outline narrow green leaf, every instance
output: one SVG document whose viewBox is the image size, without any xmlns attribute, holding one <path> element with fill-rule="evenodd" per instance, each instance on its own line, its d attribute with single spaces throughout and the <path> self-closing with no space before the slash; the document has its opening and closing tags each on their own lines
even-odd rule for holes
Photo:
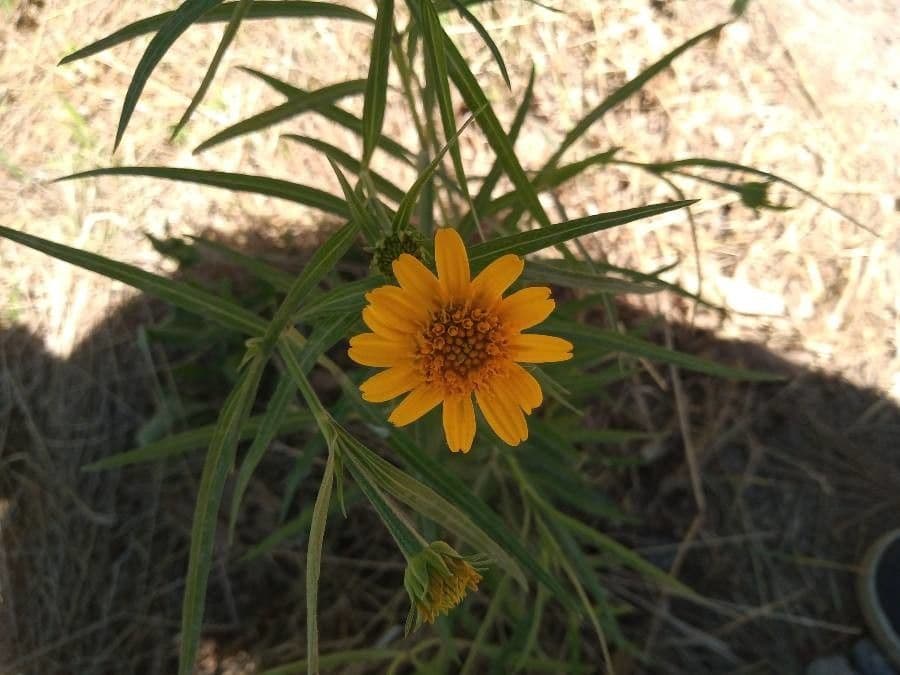
<svg viewBox="0 0 900 675">
<path fill-rule="evenodd" d="M 358 462 L 352 452 L 346 452 L 348 465 L 355 480 L 364 494 L 371 504 L 394 539 L 405 558 L 410 559 L 422 550 L 423 546 L 406 522 L 398 516 L 379 487 L 378 480 L 368 469 L 364 463 Z"/>
<path fill-rule="evenodd" d="M 240 433 L 254 401 L 265 364 L 263 359 L 253 357 L 247 365 L 235 387 L 223 407 L 208 451 L 199 486 L 191 533 L 191 541 L 182 612 L 179 660 L 179 675 L 190 675 L 194 670 L 194 663 L 201 633 L 207 583 L 212 560 L 218 512 L 227 476 L 232 467 Z"/>
<path fill-rule="evenodd" d="M 749 381 L 780 381 L 784 376 L 731 367 L 658 345 L 634 336 L 609 330 L 593 328 L 579 323 L 552 318 L 542 325 L 548 329 L 574 338 L 580 337 L 592 344 L 616 351 L 667 363 L 689 370 L 708 374 L 729 379 Z"/>
<path fill-rule="evenodd" d="M 352 219 L 328 238 L 325 243 L 317 249 L 293 284 L 287 295 L 267 327 L 260 346 L 264 353 L 271 349 L 298 310 L 300 304 L 306 297 L 343 256 L 353 243 L 359 230 L 359 223 Z"/>
<path fill-rule="evenodd" d="M 295 318 L 298 321 L 309 321 L 318 318 L 350 314 L 359 316 L 365 304 L 365 292 L 386 283 L 386 279 L 380 275 L 373 275 L 356 281 L 343 283 L 328 291 L 311 298 L 301 307 Z"/>
<path fill-rule="evenodd" d="M 321 152 L 337 163 L 358 175 L 363 172 L 363 166 L 361 162 L 339 148 L 322 140 L 302 135 L 292 134 L 283 134 L 282 138 L 309 146 Z M 379 192 L 395 202 L 400 202 L 405 194 L 400 188 L 382 175 L 368 168 L 368 173 Z"/>
<path fill-rule="evenodd" d="M 581 120 L 576 125 L 566 136 L 545 164 L 541 174 L 554 167 L 569 147 L 579 139 L 591 126 L 602 118 L 607 112 L 638 92 L 653 78 L 670 67 L 673 61 L 681 55 L 703 41 L 717 36 L 729 22 L 723 22 L 691 38 L 648 67 L 608 96 Z"/>
<path fill-rule="evenodd" d="M 316 105 L 313 110 L 326 118 L 361 136 L 363 135 L 363 123 L 361 119 L 335 105 L 327 103 Z M 269 75 L 253 69 L 241 66 L 241 70 L 261 80 L 279 92 L 289 98 L 309 96 L 310 92 L 293 86 Z M 415 166 L 413 153 L 383 134 L 379 134 L 376 141 L 378 146 L 390 155 L 411 166 Z"/>
<path fill-rule="evenodd" d="M 319 659 L 317 609 L 321 560 L 325 529 L 334 481 L 334 467 L 335 459 L 333 451 L 329 451 L 326 467 L 313 509 L 307 550 L 306 573 L 307 671 L 309 675 L 319 675 Z"/>
<path fill-rule="evenodd" d="M 523 204 L 532 214 L 541 226 L 548 226 L 550 222 L 531 183 L 525 173 L 507 136 L 476 79 L 469 69 L 468 65 L 451 40 L 447 39 L 445 43 L 445 49 L 449 74 L 470 110 L 483 110 L 478 117 L 478 121 L 489 143 L 502 163 L 507 174 L 518 191 Z"/>
<path fill-rule="evenodd" d="M 438 14 L 430 0 L 417 3 L 423 14 L 423 43 L 428 83 L 436 98 L 445 138 L 449 139 L 457 137 L 455 112 L 449 85 L 449 80 L 444 43 L 449 39 L 443 31 Z M 466 176 L 458 143 L 448 143 L 457 182 L 466 200 L 471 203 Z M 410 0 L 409 5 L 418 0 Z"/>
<path fill-rule="evenodd" d="M 512 557 L 460 509 L 428 487 L 383 459 L 345 432 L 347 437 L 347 454 L 363 469 L 367 471 L 376 485 L 420 514 L 469 543 L 476 551 L 492 558 L 498 568 L 515 578 L 522 586 L 526 586 L 525 579 L 519 566 Z"/>
<path fill-rule="evenodd" d="M 401 231 L 407 227 L 411 215 L 423 186 L 433 175 L 450 146 L 457 143 L 459 137 L 481 111 L 478 111 L 460 127 L 455 136 L 448 140 L 447 144 L 443 146 L 437 155 L 419 176 L 407 192 L 400 204 L 394 218 L 393 227 L 394 231 Z"/>
<path fill-rule="evenodd" d="M 186 0 L 170 15 L 150 42 L 135 71 L 126 93 L 119 121 L 114 144 L 114 150 L 118 147 L 145 85 L 153 71 L 171 46 L 187 28 L 209 10 L 221 4 L 223 0 Z"/>
<path fill-rule="evenodd" d="M 511 89 L 511 84 L 505 62 L 499 49 L 484 26 L 466 7 L 463 3 L 458 0 L 450 0 L 461 16 L 467 20 L 473 27 L 485 43 L 498 66 L 502 76 L 508 88 Z"/>
<path fill-rule="evenodd" d="M 373 247 L 377 245 L 382 236 L 383 229 L 388 223 L 383 223 L 381 229 L 370 217 L 365 205 L 350 185 L 346 178 L 333 160 L 329 157 L 329 162 L 339 182 L 350 210 L 352 221 L 365 232 L 368 243 Z"/>
<path fill-rule="evenodd" d="M 59 181 L 109 175 L 145 176 L 178 181 L 190 182 L 234 191 L 255 193 L 278 198 L 309 206 L 346 218 L 349 214 L 345 203 L 335 196 L 321 190 L 284 180 L 245 174 L 170 167 L 108 167 L 81 172 L 55 179 Z"/>
<path fill-rule="evenodd" d="M 197 146 L 192 153 L 197 154 L 224 142 L 249 133 L 255 132 L 292 118 L 302 113 L 315 110 L 323 104 L 332 103 L 343 98 L 364 93 L 366 80 L 353 80 L 327 86 L 311 92 L 305 97 L 293 97 L 280 105 L 245 119 L 217 133 Z"/>
<path fill-rule="evenodd" d="M 180 456 L 207 446 L 212 438 L 215 430 L 215 425 L 208 425 L 172 435 L 159 441 L 128 451 L 111 455 L 100 460 L 82 467 L 82 471 L 96 471 L 123 467 L 134 464 L 159 461 L 166 458 Z M 294 411 L 285 415 L 278 426 L 277 435 L 285 435 L 298 432 L 309 427 L 313 419 L 307 411 Z M 247 440 L 256 436 L 263 424 L 264 415 L 248 418 L 240 432 L 240 440 Z"/>
<path fill-rule="evenodd" d="M 417 475 L 423 482 L 466 514 L 472 521 L 502 547 L 526 570 L 570 608 L 575 606 L 575 602 L 555 577 L 550 574 L 524 546 L 518 536 L 478 497 L 473 493 L 465 483 L 444 467 L 429 454 L 423 452 L 407 433 L 399 429 L 387 428 L 376 407 L 362 401 L 354 385 L 344 391 L 354 404 L 361 417 L 369 423 L 386 431 L 388 442 L 412 474 Z"/>
<path fill-rule="evenodd" d="M 237 305 L 194 286 L 147 272 L 136 267 L 112 260 L 102 256 L 70 247 L 31 235 L 0 226 L 0 236 L 82 268 L 125 283 L 151 295 L 160 298 L 186 310 L 208 318 L 230 329 L 251 335 L 261 335 L 265 329 L 266 323 L 254 314 Z"/>
<path fill-rule="evenodd" d="M 368 166 L 381 132 L 385 113 L 393 26 L 394 0 L 381 0 L 378 7 L 370 55 L 370 62 L 365 95 L 362 119 L 363 123 L 363 152 L 362 165 Z"/>
<path fill-rule="evenodd" d="M 256 468 L 279 431 L 295 392 L 296 388 L 293 381 L 289 375 L 281 374 L 275 392 L 267 405 L 266 411 L 260 424 L 256 435 L 242 462 L 233 490 L 229 514 L 228 541 L 232 541 L 242 499 Z"/>
<path fill-rule="evenodd" d="M 192 114 L 205 96 L 214 78 L 222 59 L 236 35 L 241 23 L 246 16 L 254 0 L 238 0 L 227 25 L 213 58 L 199 87 L 192 98 L 191 102 L 172 132 L 171 136 L 173 140 L 188 122 Z"/>
<path fill-rule="evenodd" d="M 356 10 L 332 3 L 291 0 L 254 0 L 246 18 L 250 20 L 278 18 L 300 18 L 315 17 L 332 18 L 362 22 L 373 22 L 370 17 Z M 58 64 L 63 65 L 104 51 L 112 47 L 143 35 L 159 31 L 171 18 L 174 12 L 165 12 L 160 14 L 142 19 L 126 26 L 105 37 L 66 56 Z M 198 18 L 194 23 L 203 24 L 229 21 L 238 2 L 226 2 L 215 7 Z"/>
<path fill-rule="evenodd" d="M 650 163 L 645 165 L 648 169 L 656 173 L 668 172 L 687 167 L 699 167 L 737 171 L 759 176 L 771 181 L 780 183 L 800 193 L 824 207 L 838 214 L 858 227 L 876 236 L 880 235 L 857 219 L 835 206 L 825 201 L 810 191 L 778 175 L 749 166 L 729 161 L 707 158 L 686 158 L 667 162 Z M 692 174 L 678 172 L 678 175 L 698 179 L 702 178 Z"/>
<path fill-rule="evenodd" d="M 509 253 L 524 255 L 588 234 L 688 206 L 698 200 L 686 200 L 649 205 L 625 210 L 595 215 L 501 237 L 475 245 L 469 251 L 470 263 L 475 267 L 481 267 L 502 255 Z"/>
<path fill-rule="evenodd" d="M 485 209 L 491 201 L 491 196 L 503 173 L 503 167 L 499 158 L 495 158 L 490 170 L 484 179 L 469 211 L 459 224 L 459 230 L 464 238 L 471 234 L 475 224 L 475 214 L 485 214 Z M 532 66 L 527 86 L 508 133 L 509 143 L 514 146 L 533 100 L 533 94 L 536 72 L 534 66 Z"/>
</svg>

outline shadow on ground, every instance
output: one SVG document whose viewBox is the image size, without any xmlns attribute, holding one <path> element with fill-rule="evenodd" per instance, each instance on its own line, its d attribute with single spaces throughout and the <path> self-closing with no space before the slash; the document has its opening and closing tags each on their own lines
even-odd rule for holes
<svg viewBox="0 0 900 675">
<path fill-rule="evenodd" d="M 757 345 L 719 341 L 713 335 L 624 310 L 628 323 L 651 323 L 658 338 L 670 329 L 677 348 L 725 362 L 784 373 L 788 379 L 775 385 L 733 383 L 689 373 L 680 374 L 706 508 L 699 511 L 671 393 L 673 373 L 664 368 L 602 392 L 586 417 L 589 426 L 662 430 L 661 441 L 607 447 L 610 456 L 644 458 L 641 466 L 597 478 L 612 499 L 638 523 L 626 526 L 600 521 L 596 525 L 679 577 L 710 600 L 700 604 L 662 596 L 627 573 L 601 580 L 623 605 L 634 608 L 621 618 L 625 635 L 659 665 L 643 667 L 622 652 L 616 658 L 619 673 L 799 672 L 816 655 L 842 650 L 864 632 L 853 592 L 857 566 L 865 547 L 881 533 L 900 524 L 899 408 L 878 392 L 860 389 L 838 378 L 796 368 Z M 4 672 L 77 674 L 173 672 L 190 524 L 201 453 L 100 473 L 82 473 L 81 466 L 180 428 L 165 412 L 180 404 L 184 420 L 210 422 L 230 383 L 215 339 L 208 349 L 160 349 L 150 337 L 172 310 L 140 297 L 115 311 L 63 362 L 47 353 L 40 338 L 14 326 L 0 331 L 0 591 Z M 304 648 L 303 533 L 284 540 L 268 554 L 247 564 L 237 560 L 281 523 L 295 517 L 311 497 L 312 483 L 282 505 L 285 479 L 308 438 L 300 434 L 275 442 L 248 491 L 235 543 L 219 539 L 209 590 L 206 629 L 199 672 L 245 673 L 301 657 Z M 401 562 L 386 534 L 364 507 L 329 529 L 321 595 L 323 650 L 368 647 L 405 618 Z M 245 282 L 221 260 L 201 265 L 200 279 L 217 288 Z"/>
</svg>

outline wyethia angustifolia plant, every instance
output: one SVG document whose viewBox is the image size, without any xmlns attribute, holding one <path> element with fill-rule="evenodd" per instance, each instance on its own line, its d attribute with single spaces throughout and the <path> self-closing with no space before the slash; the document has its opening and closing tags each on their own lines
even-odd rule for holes
<svg viewBox="0 0 900 675">
<path fill-rule="evenodd" d="M 483 2 L 443 0 L 372 1 L 367 13 L 331 2 L 184 0 L 168 12 L 144 18 L 63 58 L 64 65 L 142 36 L 152 36 L 127 90 L 115 141 L 118 146 L 153 70 L 180 35 L 197 23 L 224 25 L 221 42 L 201 87 L 174 131 L 179 134 L 204 95 L 242 20 L 322 19 L 359 22 L 371 28 L 368 78 L 307 91 L 260 71 L 244 69 L 286 97 L 286 103 L 230 126 L 198 146 L 199 151 L 299 115 L 320 115 L 361 138 L 358 157 L 319 140 L 341 187 L 339 196 L 268 176 L 173 167 L 112 166 L 65 177 L 143 176 L 268 195 L 319 209 L 342 221 L 294 277 L 232 250 L 229 254 L 272 288 L 272 310 L 257 311 L 251 303 L 4 227 L 0 235 L 137 288 L 213 324 L 237 346 L 235 380 L 213 427 L 177 434 L 86 467 L 102 471 L 206 449 L 192 526 L 180 632 L 180 674 L 192 673 L 203 626 L 204 604 L 223 496 L 231 483 L 230 528 L 235 527 L 247 485 L 272 442 L 279 436 L 307 434 L 301 465 L 322 467 L 317 496 L 289 527 L 306 524 L 306 655 L 276 672 L 318 671 L 325 657 L 336 667 L 360 661 L 380 672 L 412 668 L 436 672 L 598 672 L 614 647 L 629 648 L 615 618 L 622 606 L 602 581 L 607 570 L 625 569 L 676 594 L 692 592 L 602 531 L 617 516 L 589 476 L 609 469 L 597 460 L 597 445 L 641 437 L 636 431 L 586 428 L 580 413 L 610 383 L 623 379 L 651 360 L 730 378 L 761 379 L 767 375 L 733 369 L 656 345 L 623 330 L 615 318 L 615 292 L 674 292 L 699 303 L 703 299 L 652 274 L 615 268 L 588 255 L 578 238 L 667 212 L 689 213 L 692 200 L 669 201 L 554 223 L 537 197 L 585 171 L 615 163 L 648 172 L 673 186 L 685 176 L 735 191 L 754 208 L 772 208 L 765 189 L 775 181 L 796 188 L 773 174 L 715 158 L 643 162 L 623 158 L 624 149 L 602 150 L 581 161 L 564 163 L 565 152 L 596 122 L 694 46 L 715 38 L 727 24 L 718 24 L 673 49 L 608 96 L 574 127 L 539 170 L 527 173 L 513 147 L 533 99 L 533 73 L 510 128 L 501 127 L 489 98 L 444 27 L 447 22 L 470 22 L 506 77 L 504 57 L 474 13 Z M 409 596 L 406 632 L 387 630 L 404 622 L 403 611 L 388 614 L 382 640 L 319 655 L 319 578 L 336 572 L 321 564 L 326 531 L 342 528 L 341 507 L 350 488 L 377 515 L 407 563 L 396 590 Z M 457 140 L 464 133 L 482 133 L 496 158 L 487 175 L 470 176 Z M 383 134 L 385 112 L 405 107 L 415 123 L 419 147 L 409 148 Z M 372 169 L 376 150 L 415 169 L 419 177 L 409 185 L 396 185 Z M 583 627 L 597 638 L 560 658 L 547 644 Z M 325 405 L 308 375 L 316 367 L 337 386 L 340 398 Z M 334 104 L 350 95 L 364 96 L 361 117 Z M 603 326 L 580 320 L 590 307 L 602 307 L 610 319 Z M 355 279 L 337 273 L 336 264 L 357 261 Z M 458 96 L 472 114 L 460 125 L 453 96 Z M 715 172 L 744 177 L 737 183 L 705 177 Z M 495 194 L 504 177 L 513 190 Z M 401 83 L 398 91 L 387 86 L 391 74 Z"/>
</svg>

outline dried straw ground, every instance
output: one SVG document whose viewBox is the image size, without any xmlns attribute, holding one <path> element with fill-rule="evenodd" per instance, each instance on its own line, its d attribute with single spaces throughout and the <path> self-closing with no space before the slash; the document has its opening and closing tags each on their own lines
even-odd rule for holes
<svg viewBox="0 0 900 675">
<path fill-rule="evenodd" d="M 704 198 L 695 210 L 703 292 L 733 310 L 725 321 L 701 312 L 695 319 L 726 337 L 750 338 L 799 365 L 821 369 L 900 400 L 900 219 L 897 214 L 900 98 L 895 64 L 900 62 L 896 4 L 888 0 L 833 2 L 756 0 L 743 21 L 726 29 L 719 39 L 683 56 L 640 95 L 605 117 L 570 153 L 573 160 L 615 145 L 638 161 L 705 155 L 745 163 L 783 175 L 852 214 L 878 235 L 874 236 L 825 209 L 779 188 L 774 194 L 797 209 L 754 214 L 729 195 L 684 182 L 686 194 Z M 70 50 L 146 14 L 171 8 L 174 2 L 108 3 L 95 0 L 0 1 L 0 197 L 5 225 L 153 269 L 168 269 L 143 236 L 215 230 L 237 240 L 255 231 L 294 244 L 321 222 L 320 214 L 275 200 L 146 179 L 109 179 L 53 184 L 48 180 L 71 172 L 115 163 L 203 167 L 266 174 L 336 191 L 327 162 L 278 138 L 285 131 L 321 137 L 358 155 L 358 140 L 311 115 L 194 157 L 190 150 L 216 130 L 279 101 L 278 97 L 234 66 L 249 65 L 308 89 L 365 75 L 369 28 L 330 20 L 245 24 L 204 104 L 176 144 L 165 140 L 198 84 L 220 29 L 196 26 L 183 37 L 151 79 L 120 150 L 111 156 L 112 137 L 125 88 L 145 39 L 63 68 L 54 64 Z M 508 1 L 478 11 L 508 61 L 514 92 L 507 91 L 486 50 L 468 26 L 453 18 L 448 25 L 505 121 L 510 119 L 533 62 L 537 71 L 535 104 L 517 147 L 526 168 L 538 168 L 564 133 L 610 91 L 666 51 L 727 16 L 728 0 L 591 2 L 570 0 L 559 15 L 529 3 Z M 54 377 L 56 361 L 4 364 L 34 375 L 31 391 L 0 389 L 0 417 L 16 412 L 23 396 L 48 394 L 45 385 L 66 390 L 119 391 L 130 375 L 110 371 L 100 383 L 79 381 L 92 356 L 75 350 L 80 341 L 133 292 L 0 240 L 0 328 L 23 326 L 59 358 L 74 357 L 69 369 Z M 691 287 L 698 282 L 690 229 L 679 213 L 607 233 L 597 243 L 613 262 L 648 271 L 681 259 L 671 278 Z M 670 198 L 667 187 L 640 173 L 614 167 L 588 173 L 545 201 L 552 213 L 562 204 L 568 218 Z M 104 427 L 110 415 L 134 426 L 144 413 L 113 397 L 94 411 L 49 406 L 41 413 L 51 419 L 48 457 L 62 448 L 128 443 L 117 430 Z M 139 596 L 141 586 L 123 592 L 109 579 L 91 577 L 89 565 L 177 579 L 179 565 L 160 571 L 145 557 L 156 529 L 132 541 L 127 521 L 116 524 L 130 548 L 66 571 L 85 584 L 83 595 L 110 604 L 114 591 Z M 110 485 L 97 483 L 98 502 L 60 501 L 67 515 L 105 527 Z M 38 499 L 77 479 L 78 456 L 49 482 L 28 483 L 17 496 Z M 482 138 L 474 131 L 462 143 L 474 174 L 483 173 L 490 159 Z M 44 628 L 63 634 L 77 608 L 45 605 Z M 414 147 L 407 119 L 393 108 L 387 132 Z M 679 320 L 687 311 L 663 298 L 633 299 Z M 764 525 L 743 524 L 747 534 L 779 524 L 777 508 Z M 172 626 L 139 626 L 135 633 L 170 635 Z M 869 399 L 854 408 L 855 421 L 871 419 Z M 178 584 L 160 591 L 177 613 Z M 780 587 L 748 601 L 751 605 L 779 599 Z M 758 400 L 736 397 L 734 407 L 752 410 Z M 134 513 L 152 513 L 153 500 L 135 505 Z M 95 421 L 80 428 L 67 428 L 67 418 Z M 0 530 L 8 523 L 7 502 L 0 502 Z M 82 639 L 70 631 L 65 650 Z M 669 514 L 663 490 L 656 506 Z M 49 518 L 62 518 L 50 503 Z M 367 12 L 371 3 L 351 3 Z M 46 546 L 60 545 L 50 533 Z M 106 623 L 127 619 L 104 615 Z"/>
</svg>

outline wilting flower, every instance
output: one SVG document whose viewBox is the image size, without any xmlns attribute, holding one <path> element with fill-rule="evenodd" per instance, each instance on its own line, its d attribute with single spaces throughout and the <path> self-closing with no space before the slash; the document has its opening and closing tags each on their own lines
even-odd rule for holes
<svg viewBox="0 0 900 675">
<path fill-rule="evenodd" d="M 503 294 L 520 275 L 525 264 L 519 256 L 509 254 L 496 259 L 472 280 L 465 245 L 455 229 L 439 229 L 434 237 L 437 277 L 412 255 L 402 253 L 392 264 L 399 286 L 384 285 L 365 295 L 369 304 L 362 312 L 363 321 L 373 332 L 352 337 L 348 356 L 359 364 L 388 369 L 366 380 L 360 388 L 365 401 L 384 402 L 409 392 L 388 418 L 396 426 L 408 425 L 443 402 L 443 426 L 450 450 L 467 452 L 472 446 L 476 425 L 472 394 L 488 423 L 501 439 L 514 447 L 529 436 L 525 416 L 542 403 L 542 390 L 537 380 L 518 363 L 540 363 L 571 359 L 572 344 L 562 338 L 521 332 L 545 320 L 555 307 L 548 287 L 524 288 L 504 298 Z"/>
<path fill-rule="evenodd" d="M 407 631 L 418 627 L 422 622 L 433 623 L 439 614 L 446 614 L 460 603 L 469 591 L 475 591 L 482 577 L 470 561 L 457 553 L 452 547 L 442 541 L 437 541 L 430 544 L 408 562 L 404 577 L 404 585 L 410 597 L 411 605 L 410 613 L 407 623 Z"/>
</svg>

